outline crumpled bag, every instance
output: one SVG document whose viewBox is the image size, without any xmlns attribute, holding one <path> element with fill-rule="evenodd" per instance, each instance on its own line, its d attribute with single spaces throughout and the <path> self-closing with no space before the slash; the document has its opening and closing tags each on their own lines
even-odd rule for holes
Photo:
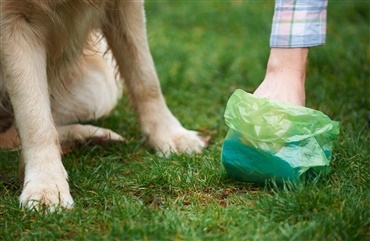
<svg viewBox="0 0 370 241">
<path fill-rule="evenodd" d="M 297 183 L 301 181 L 304 176 L 327 175 L 330 170 L 330 161 L 332 153 L 333 142 L 339 133 L 339 123 L 334 121 L 319 111 L 281 101 L 260 98 L 237 89 L 228 101 L 224 117 L 229 129 L 222 148 L 222 163 L 228 175 L 236 180 L 263 185 L 268 180 L 274 179 L 277 184 L 281 184 L 287 181 Z"/>
</svg>

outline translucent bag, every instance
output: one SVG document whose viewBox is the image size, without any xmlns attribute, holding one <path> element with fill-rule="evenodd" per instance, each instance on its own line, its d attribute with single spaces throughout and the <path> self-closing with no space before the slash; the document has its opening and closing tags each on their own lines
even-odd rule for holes
<svg viewBox="0 0 370 241">
<path fill-rule="evenodd" d="M 263 184 L 269 179 L 273 179 L 279 184 L 288 181 L 295 183 L 299 182 L 304 174 L 325 175 L 329 173 L 333 142 L 339 133 L 339 123 L 334 121 L 319 111 L 279 101 L 256 97 L 241 90 L 236 90 L 228 101 L 225 113 L 225 121 L 229 128 L 222 150 L 222 163 L 228 175 L 238 180 L 250 183 Z"/>
</svg>

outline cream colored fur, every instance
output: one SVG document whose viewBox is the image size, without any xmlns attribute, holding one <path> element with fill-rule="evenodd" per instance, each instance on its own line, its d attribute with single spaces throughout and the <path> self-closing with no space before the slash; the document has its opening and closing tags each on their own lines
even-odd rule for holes
<svg viewBox="0 0 370 241">
<path fill-rule="evenodd" d="M 20 165 L 20 175 L 23 185 L 20 201 L 25 208 L 38 208 L 42 205 L 47 205 L 51 211 L 58 207 L 70 208 L 74 204 L 69 189 L 67 173 L 61 161 L 61 150 L 60 143 L 76 140 L 84 141 L 89 138 L 111 139 L 121 141 L 122 137 L 110 130 L 87 125 L 82 125 L 78 122 L 92 120 L 109 114 L 116 104 L 122 92 L 121 83 L 116 79 L 118 75 L 123 79 L 133 105 L 138 113 L 143 133 L 153 147 L 160 153 L 167 155 L 173 152 L 199 153 L 206 144 L 195 132 L 184 129 L 167 107 L 161 92 L 154 65 L 147 42 L 143 1 L 101 0 L 1 0 L 0 5 L 1 12 L 0 23 L 1 28 L 0 89 L 0 103 L 6 103 L 8 93 L 12 106 L 11 114 L 15 115 L 15 125 L 0 135 L 0 141 L 3 147 L 9 147 L 22 143 L 22 155 Z M 10 110 L 0 107 L 0 117 Z"/>
</svg>

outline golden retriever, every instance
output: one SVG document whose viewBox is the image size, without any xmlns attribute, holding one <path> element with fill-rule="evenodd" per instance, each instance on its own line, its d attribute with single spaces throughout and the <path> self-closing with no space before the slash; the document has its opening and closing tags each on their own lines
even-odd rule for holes
<svg viewBox="0 0 370 241">
<path fill-rule="evenodd" d="M 133 105 L 138 114 L 143 134 L 154 148 L 160 153 L 168 156 L 171 152 L 200 153 L 207 143 L 196 132 L 185 129 L 169 110 L 164 101 L 147 40 L 143 1 L 105 0 L 1 0 L 0 5 L 1 46 L 0 52 L 0 139 L 2 147 L 10 147 L 21 143 L 20 177 L 23 188 L 20 198 L 21 206 L 31 209 L 38 209 L 42 205 L 53 211 L 56 207 L 70 208 L 74 205 L 70 193 L 66 171 L 61 160 L 61 144 L 75 139 L 82 141 L 91 138 L 109 139 L 120 141 L 122 137 L 110 130 L 77 123 L 95 119 L 108 114 L 114 107 L 122 92 L 121 83 L 116 79 L 123 79 Z"/>
</svg>

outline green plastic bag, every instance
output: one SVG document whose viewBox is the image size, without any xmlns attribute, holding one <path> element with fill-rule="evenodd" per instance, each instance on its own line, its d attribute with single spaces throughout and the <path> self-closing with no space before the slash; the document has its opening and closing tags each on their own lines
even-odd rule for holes
<svg viewBox="0 0 370 241">
<path fill-rule="evenodd" d="M 279 101 L 256 97 L 241 90 L 236 90 L 228 101 L 225 113 L 225 120 L 229 128 L 222 150 L 222 163 L 228 175 L 240 181 L 258 184 L 264 184 L 267 180 L 274 179 L 278 185 L 288 181 L 295 183 L 299 182 L 304 174 L 325 175 L 329 173 L 333 142 L 339 133 L 339 123 L 334 121 L 319 111 Z"/>
</svg>

